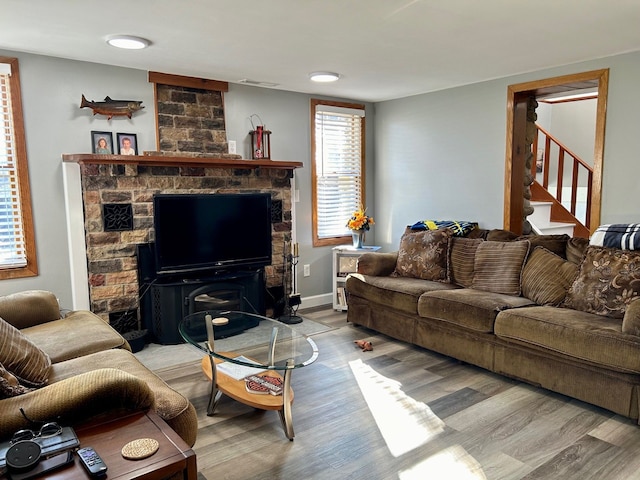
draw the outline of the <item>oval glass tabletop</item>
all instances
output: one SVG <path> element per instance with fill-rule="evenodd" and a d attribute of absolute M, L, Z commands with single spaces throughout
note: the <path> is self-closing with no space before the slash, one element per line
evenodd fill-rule
<path fill-rule="evenodd" d="M 204 352 L 222 360 L 246 367 L 277 370 L 288 370 L 306 366 L 314 362 L 318 356 L 317 346 L 311 338 L 297 331 L 293 327 L 266 317 L 245 312 L 235 311 L 209 310 L 186 315 L 179 325 L 179 332 L 186 341 Z"/>

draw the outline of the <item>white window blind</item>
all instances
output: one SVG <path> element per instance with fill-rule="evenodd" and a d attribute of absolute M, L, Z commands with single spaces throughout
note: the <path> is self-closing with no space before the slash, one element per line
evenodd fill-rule
<path fill-rule="evenodd" d="M 27 257 L 21 211 L 16 163 L 14 133 L 11 103 L 10 74 L 6 69 L 1 69 L 0 74 L 0 120 L 2 135 L 0 142 L 0 268 L 12 268 L 23 267 L 27 265 Z"/>
<path fill-rule="evenodd" d="M 362 124 L 363 110 L 323 105 L 316 105 L 315 125 L 316 156 L 315 160 L 316 172 L 317 238 L 325 238 L 348 235 L 347 221 L 354 211 L 361 207 L 363 201 L 361 197 L 362 187 Z"/>

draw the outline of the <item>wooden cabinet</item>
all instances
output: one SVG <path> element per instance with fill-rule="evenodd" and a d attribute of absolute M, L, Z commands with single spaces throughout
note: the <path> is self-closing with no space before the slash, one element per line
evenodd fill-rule
<path fill-rule="evenodd" d="M 347 303 L 345 289 L 346 277 L 351 273 L 356 272 L 358 258 L 363 254 L 380 250 L 381 246 L 368 246 L 358 249 L 351 246 L 339 246 L 333 248 L 333 309 L 337 311 L 347 311 Z"/>

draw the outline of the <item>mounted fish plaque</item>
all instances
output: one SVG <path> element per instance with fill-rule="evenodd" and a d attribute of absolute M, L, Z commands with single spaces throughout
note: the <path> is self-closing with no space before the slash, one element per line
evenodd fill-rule
<path fill-rule="evenodd" d="M 132 114 L 145 107 L 141 105 L 143 101 L 119 100 L 112 100 L 109 96 L 105 97 L 104 101 L 100 102 L 88 101 L 83 94 L 82 96 L 80 108 L 88 107 L 92 109 L 94 113 L 94 115 L 99 114 L 107 116 L 109 121 L 114 116 L 126 116 L 131 119 Z"/>

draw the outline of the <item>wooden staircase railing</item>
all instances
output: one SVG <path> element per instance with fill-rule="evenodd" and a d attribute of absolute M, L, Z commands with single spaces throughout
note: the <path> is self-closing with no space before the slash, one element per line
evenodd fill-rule
<path fill-rule="evenodd" d="M 593 168 L 560 142 L 542 127 L 536 124 L 538 132 L 535 136 L 532 148 L 535 160 L 537 157 L 539 132 L 544 135 L 544 147 L 542 163 L 542 184 L 536 179 L 531 189 L 532 201 L 550 201 L 554 204 L 551 209 L 552 221 L 559 222 L 569 222 L 577 224 L 573 235 L 588 238 L 590 234 L 591 199 L 593 174 Z M 578 185 L 578 181 L 581 175 L 586 175 L 586 211 L 584 221 L 576 217 L 576 212 Z M 565 161 L 568 157 L 571 161 L 570 209 L 565 208 L 562 202 L 565 166 Z M 555 195 L 549 189 L 549 178 L 552 165 L 556 167 L 557 171 L 556 180 L 557 184 Z M 533 161 L 531 174 L 536 178 L 537 161 Z M 554 154 L 553 150 L 557 150 L 557 154 Z"/>

